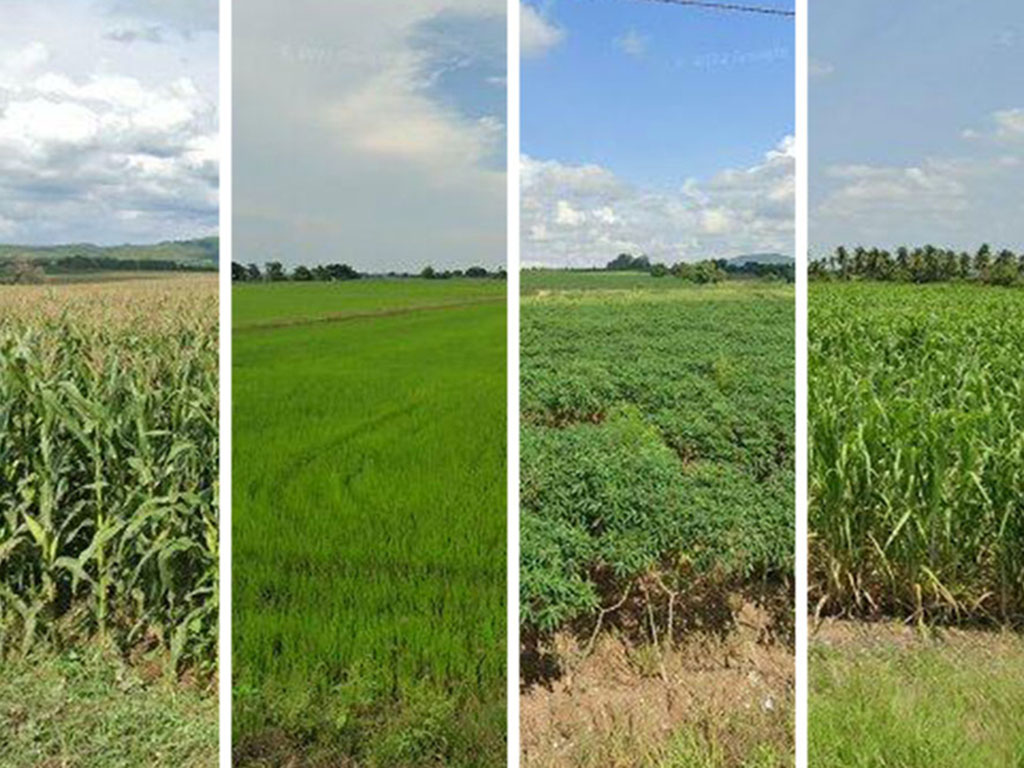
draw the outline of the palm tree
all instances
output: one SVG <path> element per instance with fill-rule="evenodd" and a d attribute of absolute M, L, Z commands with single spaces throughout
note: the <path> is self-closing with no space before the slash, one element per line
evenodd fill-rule
<path fill-rule="evenodd" d="M 975 256 L 975 270 L 978 274 L 979 278 L 987 281 L 989 269 L 991 264 L 991 251 L 989 245 L 986 243 L 980 247 Z"/>
<path fill-rule="evenodd" d="M 845 246 L 840 246 L 836 249 L 835 256 L 835 260 L 838 265 L 841 277 L 845 280 L 847 277 L 847 270 L 849 262 L 849 256 Z"/>
<path fill-rule="evenodd" d="M 968 278 L 971 273 L 971 264 L 972 260 L 970 254 L 964 250 L 959 256 L 959 276 L 964 279 Z"/>

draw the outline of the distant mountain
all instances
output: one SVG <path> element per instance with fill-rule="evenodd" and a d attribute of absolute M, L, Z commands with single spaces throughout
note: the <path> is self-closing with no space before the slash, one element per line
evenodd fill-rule
<path fill-rule="evenodd" d="M 203 267 L 216 266 L 219 262 L 219 236 L 177 241 L 167 241 L 155 244 L 133 245 L 99 246 L 87 243 L 50 246 L 0 245 L 0 262 L 18 258 L 52 262 L 75 257 L 84 257 L 90 259 L 112 259 L 128 262 L 170 262 L 190 267 Z"/>
<path fill-rule="evenodd" d="M 749 263 L 756 263 L 769 265 L 778 264 L 794 264 L 794 258 L 778 253 L 756 253 L 737 256 L 726 260 L 730 265 L 739 266 Z"/>

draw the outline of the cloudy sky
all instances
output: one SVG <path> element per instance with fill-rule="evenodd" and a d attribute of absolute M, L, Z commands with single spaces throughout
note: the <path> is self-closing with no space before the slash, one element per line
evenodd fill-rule
<path fill-rule="evenodd" d="M 217 229 L 218 144 L 217 117 L 217 0 L 46 0 L 0 0 L 3 16 L 0 26 L 0 241 L 25 244 L 149 242 L 206 235 Z"/>
<path fill-rule="evenodd" d="M 479 264 L 493 269 L 505 263 L 505 101 L 505 0 L 309 0 L 247 0 L 234 6 L 234 260 L 261 263 L 274 258 L 286 264 L 346 262 L 361 270 L 417 270 L 429 264 L 442 269 Z"/>
<path fill-rule="evenodd" d="M 601 265 L 622 251 L 641 252 L 666 263 L 756 252 L 793 253 L 793 209 L 794 33 L 792 19 L 625 0 L 523 0 L 521 7 L 522 63 L 522 257 L 524 265 Z M 765 0 L 764 5 L 791 10 L 788 0 Z"/>
<path fill-rule="evenodd" d="M 987 240 L 993 247 L 1020 247 L 1024 238 L 1024 200 L 1020 192 L 1024 158 L 1024 22 L 1019 0 L 990 0 L 979 4 L 955 0 L 908 3 L 889 0 L 834 0 L 813 4 L 810 20 L 810 247 L 816 255 L 840 245 L 886 246 L 927 244 L 974 249 Z"/>

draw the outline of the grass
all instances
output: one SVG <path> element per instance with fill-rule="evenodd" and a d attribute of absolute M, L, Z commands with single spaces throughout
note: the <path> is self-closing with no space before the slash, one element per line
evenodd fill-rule
<path fill-rule="evenodd" d="M 973 643 L 949 645 L 934 643 L 906 648 L 834 649 L 812 645 L 810 659 L 809 728 L 809 763 L 817 768 L 971 768 L 978 766 L 1017 768 L 1024 765 L 1024 646 L 1019 639 L 1014 641 L 979 633 Z"/>
<path fill-rule="evenodd" d="M 1021 622 L 1024 618 L 1024 395 L 1021 351 L 1024 347 L 1024 294 L 1017 290 L 960 284 L 902 285 L 875 283 L 837 283 L 811 285 L 809 369 L 810 526 L 812 541 L 812 597 L 827 612 L 867 615 L 887 614 L 940 622 Z"/>
<path fill-rule="evenodd" d="M 678 287 L 679 281 L 672 278 L 652 278 L 649 272 L 629 271 L 588 271 L 545 269 L 528 269 L 521 272 L 520 291 L 523 296 L 532 295 L 542 291 L 566 290 L 652 290 Z"/>
<path fill-rule="evenodd" d="M 581 734 L 569 759 L 560 756 L 548 762 L 541 760 L 529 763 L 534 768 L 564 768 L 567 764 L 577 768 L 792 768 L 795 764 L 792 749 L 782 745 L 792 741 L 792 723 L 790 718 L 769 717 L 763 713 L 751 713 L 709 715 L 702 723 L 678 729 L 662 740 L 640 737 L 627 731 Z"/>
<path fill-rule="evenodd" d="M 674 734 L 668 745 L 651 763 L 651 768 L 792 768 L 795 764 L 792 750 L 779 748 L 776 743 L 789 741 L 792 737 L 785 733 L 765 733 L 762 729 L 738 721 L 734 716 L 731 722 L 708 723 L 702 730 L 694 729 Z M 792 731 L 792 723 L 788 722 L 786 731 Z"/>
<path fill-rule="evenodd" d="M 671 274 L 655 278 L 650 272 L 625 270 L 621 271 L 597 270 L 591 271 L 564 269 L 533 268 L 521 271 L 520 292 L 523 297 L 555 291 L 615 291 L 674 292 L 682 287 L 697 288 L 693 282 L 681 280 Z M 707 287 L 709 289 L 735 288 L 743 283 L 752 283 L 764 287 L 771 283 L 749 275 L 739 275 L 730 278 L 726 283 Z"/>
<path fill-rule="evenodd" d="M 393 281 L 318 285 L 243 286 L 235 291 L 236 316 L 258 324 L 261 316 L 303 318 L 376 308 L 388 312 L 414 304 L 450 305 L 483 291 L 490 300 L 431 312 L 404 312 L 346 320 L 236 331 L 234 343 L 233 535 L 235 732 L 236 758 L 241 764 L 274 765 L 288 760 L 350 762 L 361 765 L 491 765 L 503 759 L 505 714 L 505 340 L 504 285 L 470 281 Z"/>
<path fill-rule="evenodd" d="M 147 680 L 137 669 L 91 647 L 57 653 L 46 651 L 33 652 L 28 657 L 5 661 L 0 683 L 0 765 L 21 768 L 136 768 L 140 766 L 166 766 L 170 768 L 213 768 L 217 763 L 218 712 L 216 696 L 204 690 L 184 686 L 165 676 Z"/>
<path fill-rule="evenodd" d="M 571 764 L 575 768 L 792 768 L 794 761 L 791 750 L 782 750 L 765 742 L 749 743 L 750 738 L 760 739 L 766 735 L 760 732 L 751 733 L 745 727 L 719 723 L 702 730 L 696 728 L 679 731 L 670 736 L 667 743 L 643 744 L 626 734 L 605 734 L 590 737 L 578 745 Z M 538 768 L 562 768 L 565 764 L 561 759 L 550 763 L 536 762 Z"/>

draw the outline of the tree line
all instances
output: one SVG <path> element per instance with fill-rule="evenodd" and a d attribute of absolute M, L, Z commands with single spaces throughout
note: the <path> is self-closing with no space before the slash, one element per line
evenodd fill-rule
<path fill-rule="evenodd" d="M 41 282 L 47 274 L 74 274 L 92 272 L 126 271 L 139 272 L 169 272 L 173 271 L 200 272 L 217 271 L 217 264 L 185 263 L 171 260 L 155 259 L 134 259 L 100 256 L 76 255 L 55 258 L 38 258 L 16 257 L 9 259 L 0 259 L 0 272 L 4 277 L 4 282 Z"/>
<path fill-rule="evenodd" d="M 810 260 L 808 276 L 811 280 L 844 280 L 861 279 L 882 281 L 919 283 L 967 280 L 996 285 L 1024 284 L 1024 253 L 1017 254 L 1007 248 L 995 253 L 988 244 L 983 244 L 975 253 L 940 248 L 930 245 L 913 248 L 901 246 L 893 252 L 883 249 L 858 247 L 851 249 L 839 245 L 831 255 Z"/>
<path fill-rule="evenodd" d="M 707 259 L 696 262 L 680 262 L 670 265 L 658 262 L 652 264 L 647 256 L 622 253 L 606 264 L 605 271 L 632 271 L 647 272 L 653 277 L 662 277 L 671 276 L 697 284 L 714 283 L 733 277 L 749 277 L 784 280 L 791 283 L 794 279 L 794 266 L 790 264 L 748 262 L 741 264 L 736 264 L 724 259 Z"/>
<path fill-rule="evenodd" d="M 279 282 L 286 281 L 303 282 L 320 281 L 324 282 L 354 280 L 372 276 L 398 278 L 447 279 L 464 277 L 481 279 L 485 278 L 504 279 L 507 275 L 503 268 L 491 272 L 481 266 L 472 266 L 464 270 L 436 270 L 429 265 L 418 273 L 398 272 L 392 271 L 376 275 L 361 273 L 348 264 L 339 264 L 335 263 L 308 267 L 299 265 L 289 270 L 277 261 L 265 262 L 263 270 L 255 263 L 243 264 L 232 262 L 232 280 L 236 282 Z"/>

